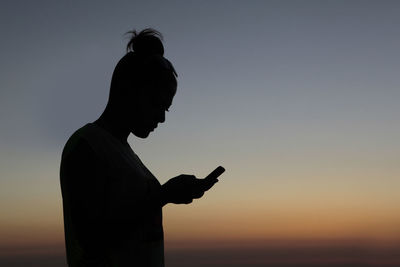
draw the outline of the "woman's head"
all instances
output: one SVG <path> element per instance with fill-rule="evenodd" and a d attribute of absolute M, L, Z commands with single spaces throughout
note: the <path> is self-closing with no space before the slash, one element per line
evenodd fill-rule
<path fill-rule="evenodd" d="M 145 138 L 160 123 L 164 122 L 165 118 L 165 113 L 171 104 L 176 91 L 177 86 L 176 73 L 172 65 L 167 59 L 163 57 L 164 51 L 161 34 L 153 29 L 146 29 L 138 33 L 135 30 L 128 33 L 132 35 L 127 46 L 127 53 L 118 63 L 113 72 L 108 107 L 118 111 L 120 118 L 117 118 L 134 134 L 139 137 Z"/>

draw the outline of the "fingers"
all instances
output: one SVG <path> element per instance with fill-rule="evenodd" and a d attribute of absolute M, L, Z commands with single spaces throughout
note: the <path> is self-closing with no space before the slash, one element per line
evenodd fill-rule
<path fill-rule="evenodd" d="M 174 199 L 173 203 L 179 204 L 180 203 L 185 204 L 189 204 L 193 202 L 193 199 L 198 199 L 202 197 L 206 191 L 210 189 L 219 179 L 197 179 L 195 175 L 190 175 L 182 174 L 175 178 L 176 184 L 176 188 L 175 186 L 174 191 L 172 194 Z"/>
<path fill-rule="evenodd" d="M 189 199 L 187 200 L 186 200 L 182 203 L 185 204 L 189 204 L 193 202 L 193 199 Z"/>
<path fill-rule="evenodd" d="M 199 183 L 199 185 L 202 191 L 204 191 L 204 192 L 209 190 L 210 188 L 214 186 L 214 184 L 218 182 L 218 179 L 198 179 Z"/>
<path fill-rule="evenodd" d="M 193 193 L 193 198 L 196 199 L 200 198 L 204 195 L 204 191 L 203 190 L 199 190 L 199 191 Z"/>
<path fill-rule="evenodd" d="M 208 180 L 204 180 L 203 178 L 202 182 L 203 180 L 203 189 L 204 191 L 208 191 L 210 188 L 214 186 L 214 184 L 218 182 L 218 179 Z"/>
<path fill-rule="evenodd" d="M 211 180 L 200 179 L 196 179 L 196 180 L 193 186 L 192 191 L 193 198 L 198 199 L 196 198 L 200 198 L 204 195 L 205 191 L 207 191 L 219 180 L 215 179 Z"/>

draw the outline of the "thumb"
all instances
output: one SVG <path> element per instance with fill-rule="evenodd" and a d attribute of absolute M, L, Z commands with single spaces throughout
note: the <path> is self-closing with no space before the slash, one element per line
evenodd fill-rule
<path fill-rule="evenodd" d="M 218 179 L 202 179 L 201 182 L 202 182 L 202 186 L 204 191 L 208 191 L 211 187 L 213 187 L 214 184 L 218 182 Z"/>

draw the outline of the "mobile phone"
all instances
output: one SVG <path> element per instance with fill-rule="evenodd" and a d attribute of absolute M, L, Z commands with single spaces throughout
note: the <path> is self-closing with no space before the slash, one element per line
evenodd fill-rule
<path fill-rule="evenodd" d="M 215 170 L 210 173 L 206 178 L 205 176 L 205 180 L 208 180 L 206 181 L 217 179 L 225 170 L 222 166 L 218 166 Z"/>

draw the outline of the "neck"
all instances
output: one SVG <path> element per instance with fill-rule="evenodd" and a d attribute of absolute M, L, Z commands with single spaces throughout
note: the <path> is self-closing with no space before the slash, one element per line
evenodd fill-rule
<path fill-rule="evenodd" d="M 119 118 L 123 117 L 117 114 L 119 113 L 115 111 L 113 111 L 108 105 L 101 115 L 94 123 L 107 131 L 123 143 L 127 143 L 128 135 L 129 137 L 130 131 L 125 127 L 124 126 L 123 121 Z"/>

